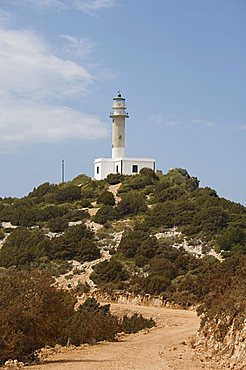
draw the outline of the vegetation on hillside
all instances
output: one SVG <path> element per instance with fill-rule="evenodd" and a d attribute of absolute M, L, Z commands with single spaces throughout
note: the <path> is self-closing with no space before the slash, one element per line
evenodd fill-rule
<path fill-rule="evenodd" d="M 115 289 L 142 294 L 159 295 L 165 300 L 185 306 L 200 304 L 199 313 L 203 314 L 203 323 L 215 317 L 222 311 L 238 318 L 238 323 L 242 323 L 245 316 L 245 294 L 244 273 L 246 269 L 246 208 L 242 205 L 222 198 L 211 188 L 200 188 L 198 179 L 189 175 L 185 169 L 171 169 L 167 174 L 157 176 L 151 169 L 143 169 L 135 176 L 124 176 L 120 174 L 110 174 L 105 180 L 95 181 L 85 175 L 80 175 L 70 182 L 58 185 L 46 183 L 40 185 L 23 198 L 5 198 L 0 200 L 0 221 L 4 227 L 0 227 L 0 239 L 3 243 L 0 252 L 0 266 L 4 271 L 1 281 L 12 291 L 11 285 L 19 275 L 21 282 L 27 270 L 35 278 L 35 269 L 49 271 L 56 276 L 68 268 L 68 261 L 75 260 L 81 262 L 97 260 L 101 255 L 100 250 L 107 240 L 112 259 L 95 264 L 91 278 L 100 289 L 110 291 Z M 88 341 L 114 338 L 120 324 L 116 319 L 111 317 L 106 309 L 94 302 L 87 302 L 88 306 L 84 306 L 67 318 L 66 331 L 62 334 L 54 328 L 55 341 L 62 343 L 68 339 L 74 344 L 83 343 L 86 337 Z M 89 213 L 87 209 L 95 206 L 98 210 L 91 220 L 104 226 L 96 235 L 88 226 Z M 98 314 L 98 333 L 86 333 L 85 321 L 89 324 L 92 319 L 88 311 Z M 120 184 L 118 203 L 109 189 L 109 185 Z M 184 244 L 201 249 L 202 253 L 199 257 L 184 249 Z M 116 248 L 112 247 L 116 229 L 124 232 Z M 208 254 L 211 248 L 221 255 L 223 262 Z M 28 355 L 44 343 L 32 345 L 30 340 L 30 350 L 24 349 Z M 6 288 L 2 294 L 2 309 L 6 308 L 7 297 Z M 20 333 L 20 339 L 15 338 L 9 345 L 17 346 L 24 337 Z M 4 315 L 0 332 L 5 342 L 4 332 L 6 320 Z M 138 327 L 138 318 L 135 317 L 131 325 Z M 74 334 L 77 327 L 82 328 L 79 333 Z M 226 332 L 226 328 L 221 328 L 221 336 Z M 112 331 L 107 332 L 106 326 L 111 326 Z M 128 319 L 124 319 L 125 325 L 129 327 Z M 21 317 L 20 322 L 26 323 Z M 99 322 L 104 322 L 100 328 Z M 52 343 L 52 337 L 47 343 Z M 20 296 L 20 310 L 22 300 Z"/>
<path fill-rule="evenodd" d="M 116 334 L 123 331 L 127 333 L 138 331 L 146 327 L 151 327 L 155 325 L 152 319 L 148 320 L 140 316 L 124 317 L 122 321 L 118 319 L 110 313 L 110 305 L 101 306 L 94 298 L 89 298 L 75 310 L 74 308 L 76 301 L 75 296 L 67 291 L 57 290 L 54 286 L 52 276 L 34 270 L 30 273 L 26 272 L 4 273 L 0 274 L 0 365 L 9 359 L 16 359 L 20 361 L 28 362 L 37 359 L 38 354 L 38 350 L 47 345 L 52 346 L 59 343 L 65 345 L 68 343 L 78 346 L 83 343 L 95 343 L 102 340 L 116 340 Z"/>

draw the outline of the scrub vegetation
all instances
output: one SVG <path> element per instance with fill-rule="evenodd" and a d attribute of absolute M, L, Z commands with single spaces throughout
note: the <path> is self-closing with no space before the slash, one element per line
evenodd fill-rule
<path fill-rule="evenodd" d="M 42 272 L 33 270 L 31 273 L 22 271 L 20 272 L 5 272 L 0 275 L 0 336 L 1 340 L 0 345 L 0 365 L 10 358 L 21 361 L 28 362 L 36 360 L 40 349 L 45 346 L 53 346 L 57 344 L 65 345 L 69 343 L 78 346 L 84 343 L 94 343 L 104 340 L 116 340 L 117 333 L 122 332 L 130 333 L 138 331 L 146 327 L 151 327 L 155 325 L 153 319 L 145 319 L 141 316 L 134 315 L 130 317 L 125 316 L 122 321 L 110 313 L 110 305 L 101 306 L 94 298 L 89 298 L 75 310 L 76 297 L 67 291 L 57 290 L 52 284 L 54 282 L 51 276 Z"/>
<path fill-rule="evenodd" d="M 198 179 L 189 175 L 186 170 L 177 168 L 159 176 L 149 169 L 143 169 L 135 176 L 125 176 L 118 174 L 111 174 L 105 180 L 95 181 L 85 175 L 80 175 L 70 182 L 58 185 L 46 183 L 40 185 L 23 198 L 5 198 L 0 200 L 0 242 L 1 289 L 0 351 L 2 360 L 15 354 L 20 359 L 32 357 L 35 350 L 46 344 L 64 343 L 68 340 L 75 344 L 106 339 L 113 339 L 122 326 L 133 332 L 142 325 L 140 317 L 134 317 L 130 325 L 127 318 L 120 322 L 110 314 L 109 309 L 91 300 L 74 312 L 74 297 L 70 296 L 71 305 L 67 305 L 68 312 L 63 315 L 65 332 L 60 332 L 60 327 L 50 329 L 49 323 L 42 325 L 38 320 L 43 320 L 42 316 L 38 317 L 37 302 L 41 302 L 47 296 L 33 298 L 34 308 L 30 308 L 19 293 L 27 289 L 17 284 L 30 284 L 29 277 L 37 282 L 37 290 L 43 291 L 42 283 L 46 285 L 47 294 L 54 295 L 54 306 L 61 304 L 59 300 L 66 302 L 69 293 L 47 288 L 52 283 L 49 277 L 42 282 L 39 275 L 48 272 L 55 276 L 69 269 L 69 261 L 75 260 L 81 263 L 97 260 L 102 254 L 103 248 L 110 251 L 111 259 L 95 264 L 90 277 L 100 290 L 110 292 L 117 290 L 139 294 L 148 294 L 162 297 L 163 301 L 167 301 L 187 307 L 193 305 L 199 305 L 198 313 L 203 315 L 203 323 L 218 316 L 220 312 L 236 317 L 239 327 L 245 318 L 245 299 L 246 293 L 244 273 L 246 269 L 246 208 L 242 205 L 222 198 L 211 188 L 200 188 Z M 38 343 L 22 339 L 30 332 L 34 333 L 40 325 L 46 330 Z M 110 190 L 110 185 L 120 184 L 117 202 Z M 14 321 L 5 317 L 14 317 L 22 310 L 27 317 Z M 30 343 L 28 348 L 15 352 L 21 341 Z M 89 226 L 95 222 L 103 226 L 98 232 L 94 232 Z M 93 312 L 98 315 L 94 320 L 103 324 L 93 325 L 93 321 L 88 312 Z M 86 333 L 87 323 L 94 331 L 96 325 L 99 331 Z M 57 312 L 44 312 L 43 317 L 53 317 Z M 10 326 L 10 322 L 20 326 L 20 330 Z M 90 217 L 90 210 L 93 206 L 96 212 Z M 121 236 L 117 243 L 114 239 L 116 234 Z M 225 328 L 221 328 L 221 337 L 225 334 Z M 54 337 L 49 337 L 49 330 L 54 332 Z M 27 322 L 38 327 L 28 327 Z M 107 326 L 112 327 L 112 331 L 108 332 Z M 19 338 L 10 336 L 18 333 Z M 79 326 L 80 332 L 74 332 Z"/>

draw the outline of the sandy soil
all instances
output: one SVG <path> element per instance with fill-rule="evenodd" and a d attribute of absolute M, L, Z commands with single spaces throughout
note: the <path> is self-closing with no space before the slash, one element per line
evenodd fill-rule
<path fill-rule="evenodd" d="M 129 305 L 113 304 L 111 307 L 113 312 L 119 314 L 123 314 L 127 312 L 137 312 L 141 313 L 146 317 L 153 317 L 157 323 L 157 327 L 152 329 L 135 334 L 122 336 L 118 342 L 109 343 L 105 342 L 92 346 L 84 345 L 78 348 L 66 348 L 57 353 L 50 354 L 42 364 L 28 367 L 31 370 L 123 370 L 129 369 L 134 370 L 195 370 L 206 369 L 223 370 L 219 365 L 210 361 L 204 353 L 197 353 L 191 348 L 190 341 L 191 337 L 195 335 L 199 325 L 199 320 L 194 312 L 190 311 L 153 307 L 133 306 Z"/>

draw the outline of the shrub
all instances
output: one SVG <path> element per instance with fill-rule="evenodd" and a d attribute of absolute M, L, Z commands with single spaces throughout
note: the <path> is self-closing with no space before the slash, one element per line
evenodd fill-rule
<path fill-rule="evenodd" d="M 79 224 L 81 225 L 75 225 L 71 226 L 67 229 L 66 229 L 64 234 L 65 238 L 66 238 L 71 241 L 77 243 L 83 239 L 93 239 L 95 233 L 84 224 Z"/>
<path fill-rule="evenodd" d="M 19 267 L 28 266 L 33 262 L 38 260 L 41 257 L 46 255 L 46 250 L 44 242 L 48 240 L 42 231 L 36 229 L 31 231 L 23 227 L 19 227 L 14 230 L 8 238 L 0 250 L 0 265 L 6 267 L 15 266 Z"/>
<path fill-rule="evenodd" d="M 33 271 L 32 273 L 28 272 L 11 273 L 11 275 L 0 276 L 0 326 L 1 348 L 1 357 L 0 362 L 3 363 L 10 358 L 26 362 L 35 358 L 35 351 L 47 345 L 54 345 L 59 342 L 62 332 L 67 320 L 72 314 L 74 310 L 75 299 L 67 292 L 57 290 L 51 285 L 53 281 L 48 275 L 43 272 Z"/>
<path fill-rule="evenodd" d="M 82 197 L 80 204 L 82 208 L 86 208 L 91 207 L 91 201 L 88 199 L 83 199 Z"/>
<path fill-rule="evenodd" d="M 231 250 L 233 246 L 238 244 L 243 243 L 243 245 L 246 241 L 246 234 L 244 230 L 239 227 L 230 227 L 226 229 L 225 229 L 221 235 L 218 238 L 217 242 L 221 250 L 227 250 L 225 251 Z"/>
<path fill-rule="evenodd" d="M 99 209 L 93 218 L 93 219 L 96 223 L 105 224 L 106 224 L 107 221 L 111 221 L 117 219 L 119 214 L 117 209 L 109 205 L 104 205 Z"/>
<path fill-rule="evenodd" d="M 100 257 L 100 250 L 92 239 L 82 238 L 76 241 L 68 238 L 64 235 L 59 237 L 51 239 L 51 245 L 48 251 L 48 255 L 50 259 L 72 260 L 74 259 L 81 262 L 90 261 L 96 259 Z"/>
<path fill-rule="evenodd" d="M 80 296 L 84 294 L 84 293 L 88 293 L 90 291 L 90 287 L 87 282 L 85 283 L 83 283 L 79 281 L 75 289 L 74 288 L 74 293 L 78 296 Z"/>
<path fill-rule="evenodd" d="M 73 201 L 80 200 L 81 196 L 81 191 L 79 187 L 74 185 L 62 185 L 58 187 L 57 187 L 54 192 L 51 193 L 46 195 L 46 201 L 50 203 L 54 203 L 52 202 L 59 203 L 71 202 Z"/>
<path fill-rule="evenodd" d="M 140 194 L 136 192 L 130 192 L 126 194 L 125 194 L 121 201 L 118 203 L 117 207 L 119 214 L 120 217 L 124 217 L 130 215 L 135 215 L 139 213 L 139 212 L 143 212 L 147 211 L 147 207 L 145 199 L 145 197 Z"/>
<path fill-rule="evenodd" d="M 117 174 L 109 174 L 106 179 L 106 180 L 110 185 L 114 185 L 122 182 L 125 177 L 125 176 L 119 173 L 115 173 Z"/>
<path fill-rule="evenodd" d="M 14 225 L 19 226 L 24 226 L 29 227 L 34 226 L 37 220 L 38 220 L 37 213 L 34 209 L 25 205 L 19 205 L 21 206 L 13 207 L 12 209 L 12 213 L 10 218 L 10 222 Z"/>
<path fill-rule="evenodd" d="M 76 249 L 76 253 L 75 254 L 74 259 L 80 261 L 80 262 L 91 261 L 100 258 L 100 250 L 97 246 L 92 240 L 88 239 L 82 239 L 78 244 Z"/>
<path fill-rule="evenodd" d="M 89 216 L 88 212 L 86 210 L 76 209 L 70 209 L 66 214 L 65 218 L 70 222 L 74 222 L 87 219 Z"/>
<path fill-rule="evenodd" d="M 41 215 L 40 219 L 43 221 L 48 221 L 48 220 L 53 218 L 60 217 L 64 216 L 67 212 L 68 211 L 67 207 L 63 206 L 51 205 L 49 205 L 41 209 Z"/>
<path fill-rule="evenodd" d="M 148 328 L 154 327 L 156 324 L 154 320 L 152 318 L 148 319 L 144 318 L 141 314 L 134 313 L 131 317 L 129 317 L 126 315 L 125 314 L 120 322 L 121 327 L 123 332 L 128 334 L 135 333 L 143 329 Z"/>
<path fill-rule="evenodd" d="M 65 218 L 61 217 L 57 217 L 55 218 L 51 218 L 48 222 L 48 226 L 51 232 L 63 232 L 67 227 L 68 229 L 68 222 Z"/>
<path fill-rule="evenodd" d="M 97 204 L 101 204 L 113 206 L 115 205 L 115 200 L 114 196 L 111 192 L 107 191 L 103 191 L 102 194 L 101 192 L 97 198 Z"/>
<path fill-rule="evenodd" d="M 34 190 L 28 194 L 28 197 L 32 198 L 33 197 L 39 198 L 41 201 L 41 198 L 45 196 L 47 194 L 55 191 L 58 186 L 54 184 L 51 184 L 47 182 L 44 183 L 40 185 L 36 188 L 32 189 Z"/>
<path fill-rule="evenodd" d="M 115 316 L 111 315 L 109 311 L 110 305 L 106 305 L 102 306 L 93 298 L 88 298 L 78 309 L 69 320 L 64 331 L 64 345 L 68 340 L 72 344 L 78 346 L 83 343 L 94 343 L 98 341 L 107 340 L 115 340 L 116 333 L 120 331 L 120 327 L 117 320 Z"/>
<path fill-rule="evenodd" d="M 94 270 L 92 274 L 91 273 L 91 278 L 96 284 L 101 285 L 102 285 L 109 282 L 116 283 L 127 280 L 128 278 L 128 273 L 124 270 L 122 265 L 120 262 L 116 262 L 116 261 L 111 260 L 109 261 L 104 261 L 94 266 Z"/>
<path fill-rule="evenodd" d="M 149 276 L 143 279 L 142 280 L 141 282 L 142 288 L 145 293 L 154 294 L 152 295 L 159 294 L 166 291 L 167 289 L 171 284 L 171 280 L 168 278 L 164 276 L 158 275 L 149 275 Z"/>
<path fill-rule="evenodd" d="M 155 171 L 149 168 L 143 168 L 140 170 L 140 174 L 148 177 L 153 179 L 154 180 L 159 180 L 159 178 L 156 174 Z"/>
<path fill-rule="evenodd" d="M 3 240 L 5 236 L 5 234 L 3 230 L 1 228 L 0 231 L 0 240 Z"/>
<path fill-rule="evenodd" d="M 150 237 L 149 234 L 144 231 L 143 231 L 136 228 L 135 229 L 125 232 L 122 237 L 119 245 L 118 250 L 123 253 L 126 257 L 131 258 L 136 256 L 137 255 L 141 255 L 147 258 L 152 257 L 154 256 L 157 248 L 157 244 L 156 239 L 155 237 Z"/>

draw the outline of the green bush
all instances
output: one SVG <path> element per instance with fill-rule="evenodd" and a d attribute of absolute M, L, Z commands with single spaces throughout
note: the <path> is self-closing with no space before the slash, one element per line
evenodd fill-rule
<path fill-rule="evenodd" d="M 89 218 L 90 217 L 87 211 L 86 210 L 76 209 L 71 209 L 66 213 L 65 218 L 68 220 L 66 221 L 72 222 L 81 221 Z"/>
<path fill-rule="evenodd" d="M 57 290 L 51 285 L 53 281 L 48 275 L 43 272 L 33 271 L 35 272 L 27 272 L 11 273 L 11 275 L 0 275 L 0 322 L 1 354 L 0 363 L 2 364 L 9 359 L 15 359 L 26 362 L 35 359 L 35 355 L 36 351 L 47 345 L 53 346 L 59 342 L 65 325 L 69 317 L 73 314 L 74 310 L 75 299 L 67 292 Z"/>
<path fill-rule="evenodd" d="M 31 198 L 35 197 L 39 199 L 41 202 L 41 198 L 43 198 L 46 194 L 54 192 L 57 189 L 58 185 L 47 183 L 49 182 L 46 182 L 40 185 L 36 188 L 32 189 L 34 190 L 28 194 L 28 197 Z"/>
<path fill-rule="evenodd" d="M 140 171 L 140 175 L 143 175 L 153 179 L 154 180 L 159 180 L 159 178 L 156 174 L 155 171 L 149 168 L 142 168 Z"/>
<path fill-rule="evenodd" d="M 18 266 L 16 267 L 30 266 L 30 264 L 37 260 L 41 257 L 46 255 L 45 241 L 49 242 L 48 241 L 43 232 L 39 230 L 35 229 L 31 231 L 23 227 L 19 227 L 14 230 L 10 235 L 0 250 L 0 265 L 5 267 Z"/>
<path fill-rule="evenodd" d="M 148 293 L 154 295 L 158 295 L 166 291 L 171 284 L 171 280 L 168 278 L 164 276 L 158 275 L 154 275 L 152 274 L 147 277 L 142 279 L 141 282 L 142 289 L 144 293 Z"/>
<path fill-rule="evenodd" d="M 61 232 L 65 231 L 66 228 L 68 228 L 68 222 L 65 218 L 61 217 L 57 217 L 55 218 L 51 218 L 48 222 L 48 226 L 51 232 Z"/>
<path fill-rule="evenodd" d="M 219 342 L 223 342 L 224 337 L 231 329 L 234 333 L 244 327 L 246 311 L 245 301 L 246 291 L 246 256 L 239 254 L 228 258 L 218 265 L 217 268 L 210 272 L 209 277 L 209 282 L 207 278 L 203 283 L 207 290 L 207 294 L 203 298 L 203 302 L 198 308 L 198 315 L 202 315 L 201 325 L 200 330 L 207 326 L 209 328 L 211 323 L 213 324 L 215 320 L 218 324 L 216 328 L 215 339 Z"/>
<path fill-rule="evenodd" d="M 84 224 L 79 224 L 81 225 L 74 225 L 65 230 L 64 237 L 71 241 L 75 243 L 77 243 L 83 239 L 93 239 L 94 237 L 94 232 L 90 229 Z"/>
<path fill-rule="evenodd" d="M 45 198 L 47 203 L 59 203 L 72 202 L 78 200 L 80 200 L 81 196 L 81 191 L 79 187 L 74 185 L 60 185 L 60 186 L 56 188 L 54 192 L 46 194 L 46 198 Z"/>
<path fill-rule="evenodd" d="M 129 230 L 124 233 L 121 239 L 118 249 L 125 256 L 129 258 L 135 257 L 137 255 L 141 255 L 147 258 L 154 257 L 157 247 L 157 242 L 155 237 L 150 237 L 148 232 L 134 228 L 133 230 Z"/>
<path fill-rule="evenodd" d="M 115 200 L 114 196 L 111 192 L 104 190 L 106 191 L 101 192 L 97 198 L 97 204 L 102 204 L 112 206 L 116 205 L 115 204 Z"/>
<path fill-rule="evenodd" d="M 76 249 L 76 253 L 74 257 L 74 259 L 80 261 L 80 262 L 91 261 L 100 258 L 100 250 L 95 243 L 90 239 L 82 239 L 78 244 L 77 248 Z"/>
<path fill-rule="evenodd" d="M 92 239 L 82 238 L 76 241 L 68 238 L 64 235 L 59 237 L 51 239 L 51 245 L 48 251 L 48 257 L 53 260 L 76 260 L 81 262 L 90 261 L 96 259 L 100 257 L 100 250 Z"/>
<path fill-rule="evenodd" d="M 154 327 L 156 325 L 154 320 L 152 318 L 148 319 L 144 318 L 141 314 L 134 313 L 131 317 L 129 317 L 126 315 L 125 314 L 120 322 L 121 327 L 123 332 L 128 334 L 135 333 L 143 329 L 150 328 Z"/>
<path fill-rule="evenodd" d="M 20 205 L 20 206 L 12 208 L 12 214 L 10 218 L 10 222 L 14 225 L 19 226 L 23 226 L 30 227 L 35 225 L 38 219 L 37 212 L 32 208 L 24 205 Z"/>
<path fill-rule="evenodd" d="M 93 218 L 93 219 L 96 223 L 105 224 L 106 224 L 107 221 L 112 221 L 117 219 L 119 214 L 117 208 L 115 208 L 112 206 L 108 205 L 104 205 L 99 209 Z"/>
<path fill-rule="evenodd" d="M 115 173 L 117 174 L 111 174 L 107 175 L 106 181 L 111 185 L 114 185 L 120 183 L 124 180 L 125 176 L 119 173 Z"/>
<path fill-rule="evenodd" d="M 40 210 L 41 215 L 40 219 L 43 221 L 47 221 L 50 219 L 58 217 L 63 217 L 68 211 L 67 207 L 63 206 L 53 205 L 48 205 Z"/>
<path fill-rule="evenodd" d="M 135 215 L 139 213 L 140 212 L 144 212 L 148 210 L 146 203 L 145 197 L 140 194 L 136 192 L 129 192 L 123 196 L 121 201 L 117 204 L 117 209 L 119 213 L 119 217 L 124 217 L 130 215 Z"/>
<path fill-rule="evenodd" d="M 117 319 L 115 316 L 111 315 L 109 310 L 110 306 L 108 305 L 101 306 L 94 298 L 88 298 L 78 309 L 72 316 L 68 321 L 66 327 L 64 331 L 64 344 L 69 341 L 72 345 L 78 346 L 83 343 L 94 343 L 98 341 L 107 340 L 115 340 L 116 333 L 120 331 L 120 327 Z"/>
<path fill-rule="evenodd" d="M 82 208 L 86 208 L 91 207 L 91 201 L 88 199 L 83 199 L 82 197 L 80 204 Z"/>
<path fill-rule="evenodd" d="M 0 240 L 3 240 L 5 236 L 5 233 L 3 229 L 0 229 Z"/>
<path fill-rule="evenodd" d="M 98 285 L 103 285 L 106 283 L 114 283 L 114 284 L 127 280 L 129 276 L 127 272 L 124 269 L 121 263 L 113 260 L 109 260 L 111 261 L 104 261 L 94 266 L 94 270 L 92 274 L 91 275 L 91 279 Z"/>

